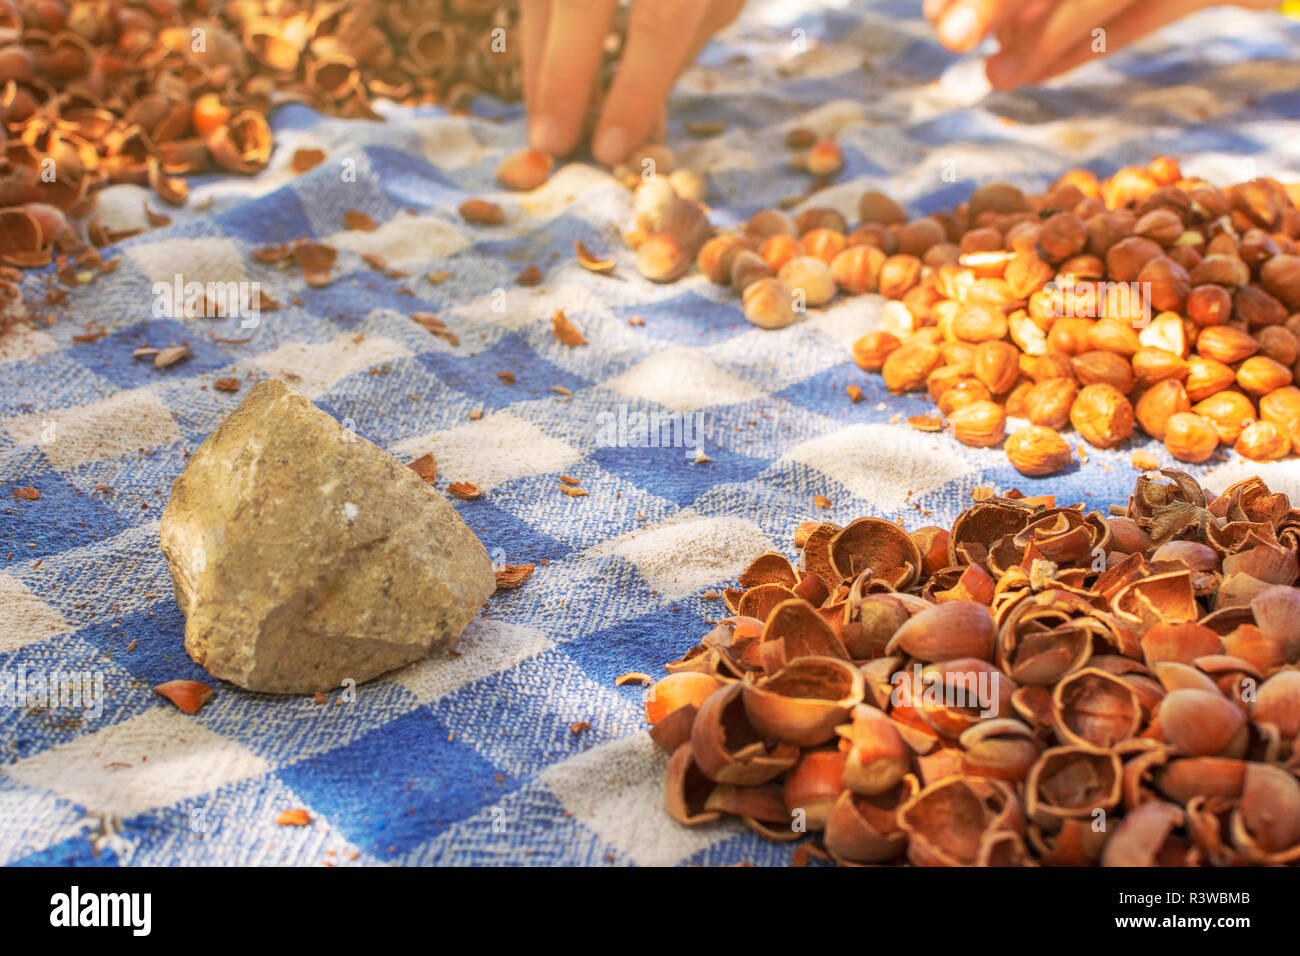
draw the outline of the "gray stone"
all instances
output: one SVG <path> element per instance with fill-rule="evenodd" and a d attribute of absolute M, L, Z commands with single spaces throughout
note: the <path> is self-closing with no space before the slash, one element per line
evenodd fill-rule
<path fill-rule="evenodd" d="M 270 379 L 254 387 L 236 410 L 202 443 L 174 485 L 161 521 L 161 544 L 173 581 L 175 597 L 186 617 L 185 649 L 211 675 L 257 692 L 308 693 L 338 688 L 349 677 L 359 683 L 425 656 L 431 649 L 452 643 L 495 588 L 494 570 L 485 549 L 448 501 L 403 463 L 349 431 L 282 382 Z"/>

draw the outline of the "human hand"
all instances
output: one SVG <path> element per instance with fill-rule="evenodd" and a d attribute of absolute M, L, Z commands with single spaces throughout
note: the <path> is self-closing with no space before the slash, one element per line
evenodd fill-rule
<path fill-rule="evenodd" d="M 742 8 L 745 0 L 634 0 L 618 72 L 604 100 L 601 118 L 591 142 L 595 159 L 609 166 L 627 157 L 661 125 L 667 97 L 680 71 L 697 55 L 714 33 L 730 22 Z M 529 137 L 533 148 L 555 155 L 566 155 L 577 146 L 602 60 L 603 47 L 618 0 L 523 0 L 521 8 L 524 90 L 529 116 Z"/>
<path fill-rule="evenodd" d="M 1119 50 L 1151 32 L 1202 8 L 1218 5 L 1218 0 L 923 0 L 924 15 L 936 24 L 941 42 L 950 49 L 964 53 L 992 34 L 1001 48 L 987 62 L 987 75 L 994 88 L 1003 90 L 1047 80 L 1099 56 Z M 1240 0 L 1234 5 L 1258 9 L 1275 8 L 1277 0 Z"/>

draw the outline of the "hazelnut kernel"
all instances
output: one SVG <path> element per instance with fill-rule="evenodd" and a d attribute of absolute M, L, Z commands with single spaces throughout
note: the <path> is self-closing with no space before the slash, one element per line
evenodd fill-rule
<path fill-rule="evenodd" d="M 1284 457 L 1290 452 L 1290 440 L 1287 432 L 1271 422 L 1257 421 L 1244 426 L 1233 447 L 1236 451 L 1244 457 L 1254 460 L 1276 460 Z"/>
<path fill-rule="evenodd" d="M 782 266 L 791 259 L 804 254 L 799 242 L 794 236 L 783 234 L 771 235 L 763 241 L 758 251 L 760 256 L 774 272 L 779 271 Z"/>
<path fill-rule="evenodd" d="M 743 307 L 746 318 L 755 325 L 765 329 L 780 329 L 793 323 L 796 317 L 791 292 L 780 280 L 770 276 L 757 279 L 745 289 L 743 297 Z"/>
<path fill-rule="evenodd" d="M 882 367 L 882 374 L 887 388 L 892 392 L 898 393 L 922 390 L 930 373 L 939 366 L 941 359 L 938 347 L 914 340 L 906 343 L 891 352 L 887 357 Z"/>
<path fill-rule="evenodd" d="M 1068 465 L 1073 458 L 1069 444 L 1055 430 L 1037 425 L 1029 425 L 1019 429 L 1008 436 L 1004 447 L 1009 461 L 1021 473 L 1034 478 L 1055 473 Z"/>
<path fill-rule="evenodd" d="M 948 421 L 954 437 L 964 444 L 977 447 L 990 447 L 999 444 L 1005 436 L 1006 414 L 1003 408 L 995 402 L 986 400 L 973 402 L 954 411 L 949 417 Z"/>
<path fill-rule="evenodd" d="M 806 305 L 815 307 L 827 304 L 833 299 L 836 291 L 836 285 L 829 266 L 820 259 L 812 256 L 800 256 L 791 259 L 783 265 L 777 276 L 791 291 L 797 297 L 801 294 Z"/>
<path fill-rule="evenodd" d="M 1256 418 L 1256 409 L 1248 397 L 1239 392 L 1224 390 L 1195 404 L 1192 411 L 1214 423 L 1222 444 L 1232 444 L 1236 442 L 1246 424 Z"/>
<path fill-rule="evenodd" d="M 1197 463 L 1205 461 L 1213 455 L 1219 444 L 1219 434 L 1213 423 L 1198 415 L 1186 411 L 1172 414 L 1167 421 L 1164 436 L 1165 447 L 1173 457 L 1183 461 Z"/>
<path fill-rule="evenodd" d="M 1133 408 L 1126 396 L 1112 385 L 1104 383 L 1096 383 L 1082 388 L 1071 409 L 1070 419 L 1073 426 L 1090 444 L 1100 448 L 1111 448 L 1121 443 L 1132 435 L 1135 417 Z"/>
<path fill-rule="evenodd" d="M 679 239 L 673 234 L 666 232 L 655 232 L 646 236 L 637 250 L 637 267 L 640 274 L 646 278 L 656 282 L 671 282 L 682 276 L 690 265 L 690 259 Z"/>
<path fill-rule="evenodd" d="M 1174 379 L 1165 379 L 1156 383 L 1145 391 L 1138 399 L 1134 407 L 1135 416 L 1138 422 L 1147 433 L 1158 439 L 1164 439 L 1168 421 L 1172 415 L 1191 411 L 1191 402 L 1182 383 Z"/>
<path fill-rule="evenodd" d="M 881 250 L 871 245 L 862 244 L 848 247 L 840 252 L 831 263 L 832 275 L 839 287 L 847 293 L 857 295 L 877 291 L 879 284 L 879 278 L 886 256 Z"/>
<path fill-rule="evenodd" d="M 876 331 L 859 338 L 854 344 L 852 351 L 854 361 L 863 369 L 870 372 L 880 371 L 888 355 L 902 345 L 900 339 L 888 332 Z"/>
<path fill-rule="evenodd" d="M 1290 368 L 1266 356 L 1257 355 L 1244 360 L 1237 370 L 1237 383 L 1247 393 L 1257 397 L 1263 395 L 1290 384 L 1292 380 L 1292 374 Z"/>
<path fill-rule="evenodd" d="M 1028 419 L 1033 424 L 1056 430 L 1062 429 L 1068 425 L 1070 410 L 1078 394 L 1078 387 L 1072 379 L 1056 378 L 1039 381 L 1027 395 Z"/>

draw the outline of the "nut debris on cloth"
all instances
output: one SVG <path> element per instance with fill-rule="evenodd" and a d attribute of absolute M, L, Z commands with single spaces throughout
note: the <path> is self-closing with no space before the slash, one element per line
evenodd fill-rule
<path fill-rule="evenodd" d="M 151 864 L 788 864 L 792 852 L 725 822 L 687 831 L 662 812 L 664 758 L 643 731 L 644 686 L 617 677 L 657 667 L 721 610 L 704 592 L 725 590 L 756 555 L 783 547 L 821 494 L 827 522 L 873 514 L 915 526 L 949 524 L 978 487 L 1023 489 L 1101 508 L 1127 499 L 1137 449 L 1167 468 L 1173 461 L 1155 440 L 1096 452 L 1042 483 L 1016 472 L 999 448 L 971 448 L 906 424 L 934 410 L 922 396 L 894 397 L 851 362 L 851 344 L 876 327 L 880 299 L 848 299 L 772 333 L 753 328 L 730 295 L 698 273 L 670 286 L 644 281 L 614 232 L 632 222 L 631 194 L 600 170 L 570 164 L 534 193 L 510 193 L 493 180 L 498 164 L 526 141 L 522 111 L 488 104 L 503 122 L 384 107 L 388 123 L 332 120 L 292 104 L 272 116 L 277 142 L 269 170 L 250 180 L 199 179 L 170 226 L 123 242 L 119 269 L 69 294 L 70 320 L 0 338 L 0 480 L 40 497 L 9 495 L 0 517 L 0 678 L 73 670 L 103 677 L 102 711 L 0 706 L 0 863 Z M 1165 153 L 1215 183 L 1300 171 L 1296 118 L 1300 23 L 1237 9 L 1205 12 L 1049 87 L 988 96 L 978 63 L 943 52 L 914 4 L 860 2 L 798 17 L 811 51 L 791 58 L 787 6 L 756 1 L 682 78 L 668 128 L 681 165 L 707 172 L 712 219 L 724 227 L 807 187 L 807 174 L 790 169 L 784 136 L 797 125 L 837 138 L 845 167 L 815 202 L 851 213 L 863 189 L 878 188 L 920 214 L 953 206 L 982 182 L 1008 180 L 1039 188 L 1075 164 L 1103 173 Z M 498 566 L 538 565 L 526 583 L 493 596 L 450 653 L 417 662 L 346 694 L 262 697 L 213 680 L 183 653 L 183 625 L 157 539 L 167 491 L 192 452 L 260 379 L 281 378 L 348 428 L 408 462 L 433 453 L 438 494 L 459 481 L 481 490 L 472 500 L 450 499 Z M 175 278 L 258 283 L 282 305 L 257 324 L 153 315 L 151 288 Z M 1252 473 L 1300 501 L 1300 479 L 1290 465 L 1229 459 L 1187 469 L 1215 492 Z M 338 249 L 326 283 L 257 260 L 252 251 L 306 237 Z M 653 413 L 679 415 L 696 448 L 636 447 L 619 425 Z M 216 682 L 215 695 L 190 716 L 152 690 L 185 679 Z M 131 357 L 133 349 L 186 345 L 194 355 L 163 368 Z M 466 223 L 456 207 L 474 197 L 500 205 L 504 223 Z M 572 255 L 575 240 L 615 262 L 612 276 L 585 270 Z M 551 332 L 560 308 L 589 344 L 566 347 Z M 290 162 L 296 148 L 322 149 L 327 158 L 296 178 Z M 104 209 L 139 210 L 139 192 L 105 192 Z M 725 121 L 722 133 L 691 139 L 684 125 Z M 374 231 L 345 231 L 349 211 L 370 217 Z M 306 812 L 306 826 L 277 825 L 288 809 Z M 530 265 L 545 275 L 536 286 L 513 282 Z M 559 475 L 577 479 L 586 496 L 561 493 Z M 416 311 L 438 317 L 443 335 L 410 318 Z M 28 300 L 43 287 L 34 271 L 22 278 Z M 73 341 L 88 326 L 108 330 L 91 341 Z"/>

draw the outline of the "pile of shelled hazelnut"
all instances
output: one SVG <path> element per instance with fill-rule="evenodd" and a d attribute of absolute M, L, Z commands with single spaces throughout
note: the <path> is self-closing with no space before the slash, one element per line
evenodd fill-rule
<path fill-rule="evenodd" d="M 1300 356 L 1300 188 L 1263 178 L 1220 190 L 1201 180 L 1184 178 L 1175 160 L 1161 157 L 1145 168 L 1126 167 L 1104 181 L 1084 169 L 1067 172 L 1039 196 L 1002 182 L 982 186 L 955 210 L 911 219 L 897 202 L 875 190 L 861 196 L 856 229 L 836 209 L 812 206 L 792 215 L 780 209 L 761 209 L 740 229 L 715 235 L 699 202 L 679 196 L 659 177 L 636 189 L 637 228 L 631 235 L 642 275 L 659 282 L 678 279 L 694 261 L 708 278 L 741 294 L 745 316 L 760 328 L 777 329 L 793 324 L 801 310 L 828 305 L 839 295 L 877 293 L 886 298 L 880 329 L 857 341 L 852 356 L 864 370 L 880 373 L 893 393 L 927 391 L 958 441 L 977 446 L 1004 446 L 1011 463 L 1025 475 L 1049 475 L 1072 461 L 1071 445 L 1059 433 L 1069 425 L 1096 448 L 1113 448 L 1131 437 L 1137 424 L 1183 462 L 1204 462 L 1224 444 L 1255 460 L 1279 459 L 1300 448 L 1300 388 L 1293 386 Z M 822 141 L 805 156 L 802 166 L 833 174 L 837 154 Z M 1029 422 L 1007 436 L 1007 418 Z"/>

